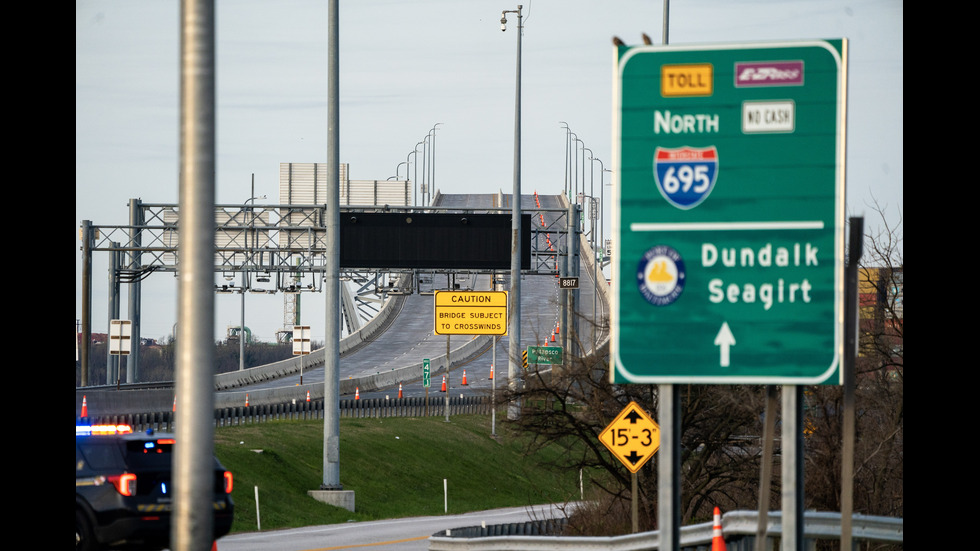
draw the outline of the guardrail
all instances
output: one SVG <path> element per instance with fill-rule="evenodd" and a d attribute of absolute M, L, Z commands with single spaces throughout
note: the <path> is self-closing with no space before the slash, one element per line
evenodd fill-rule
<path fill-rule="evenodd" d="M 281 403 L 217 408 L 214 413 L 215 427 L 260 423 L 279 420 L 323 419 L 323 400 L 312 400 Z M 428 397 L 428 408 L 426 408 L 426 399 L 422 397 L 387 399 L 376 398 L 356 400 L 346 399 L 339 402 L 341 417 L 360 418 L 391 417 L 420 417 L 445 415 L 446 398 L 442 395 Z M 132 426 L 134 431 L 141 432 L 150 429 L 163 432 L 173 432 L 174 411 L 119 414 L 89 416 L 86 421 L 93 424 L 126 424 Z M 489 414 L 492 406 L 488 397 L 478 396 L 462 396 L 449 398 L 449 415 L 476 414 Z"/>
<path fill-rule="evenodd" d="M 429 551 L 537 551 L 545 549 L 559 551 L 626 551 L 659 550 L 659 531 L 654 531 L 611 537 L 589 537 L 554 535 L 560 533 L 565 524 L 559 520 L 457 528 L 436 533 L 429 538 Z M 854 543 L 869 542 L 891 543 L 903 545 L 903 518 L 858 515 L 852 516 L 852 534 Z M 755 511 L 733 511 L 722 515 L 722 530 L 728 551 L 754 551 L 759 514 Z M 814 549 L 818 540 L 839 540 L 841 535 L 841 513 L 808 511 L 804 513 L 804 549 Z M 697 551 L 712 549 L 713 522 L 681 527 L 680 550 Z M 781 511 L 770 511 L 767 516 L 766 550 L 776 549 L 776 541 L 781 537 Z"/>

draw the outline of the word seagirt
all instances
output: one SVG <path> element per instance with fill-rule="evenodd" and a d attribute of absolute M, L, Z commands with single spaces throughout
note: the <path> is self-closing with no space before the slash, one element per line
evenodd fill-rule
<path fill-rule="evenodd" d="M 818 266 L 818 248 L 809 243 L 795 243 L 788 247 L 774 246 L 769 243 L 757 249 L 746 247 L 719 247 L 712 243 L 702 243 L 701 266 L 707 268 L 716 267 L 720 268 L 759 267 L 767 268 L 814 267 Z M 739 302 L 749 304 L 758 303 L 766 310 L 770 310 L 774 304 L 785 303 L 810 303 L 812 299 L 811 293 L 813 286 L 807 278 L 788 282 L 783 278 L 778 278 L 774 281 L 735 283 L 727 283 L 721 278 L 711 278 L 708 283 L 708 297 L 710 302 L 717 304 L 724 302 L 734 304 Z"/>

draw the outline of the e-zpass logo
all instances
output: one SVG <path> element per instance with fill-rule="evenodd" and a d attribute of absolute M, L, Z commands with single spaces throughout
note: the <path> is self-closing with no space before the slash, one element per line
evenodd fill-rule
<path fill-rule="evenodd" d="M 685 210 L 693 208 L 705 200 L 714 188 L 718 170 L 718 155 L 716 147 L 697 148 L 684 146 L 680 148 L 656 148 L 654 162 L 654 175 L 658 189 L 665 199 L 677 208 Z"/>

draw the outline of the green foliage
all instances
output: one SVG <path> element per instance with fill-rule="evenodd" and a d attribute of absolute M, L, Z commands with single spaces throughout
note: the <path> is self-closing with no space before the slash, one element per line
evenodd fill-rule
<path fill-rule="evenodd" d="M 262 530 L 423 515 L 438 515 L 444 512 L 443 478 L 448 481 L 448 513 L 459 513 L 493 508 L 578 500 L 578 472 L 558 471 L 541 466 L 542 462 L 552 461 L 566 451 L 557 446 L 545 447 L 531 457 L 524 454 L 525 441 L 519 436 L 498 433 L 497 439 L 491 437 L 488 416 L 453 416 L 448 424 L 442 417 L 341 419 L 340 481 L 344 490 L 355 491 L 355 512 L 320 503 L 306 494 L 321 487 L 323 472 L 323 421 L 284 421 L 216 429 L 216 455 L 234 475 L 235 532 L 256 531 L 255 487 L 258 487 Z"/>

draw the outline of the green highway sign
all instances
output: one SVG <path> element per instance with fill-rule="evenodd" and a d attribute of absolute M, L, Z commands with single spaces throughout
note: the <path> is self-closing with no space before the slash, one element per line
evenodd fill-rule
<path fill-rule="evenodd" d="M 428 388 L 430 387 L 430 359 L 423 359 L 423 387 Z"/>
<path fill-rule="evenodd" d="M 563 347 L 533 346 L 529 346 L 527 350 L 529 363 L 541 364 L 544 363 L 555 365 L 559 365 L 562 363 Z"/>
<path fill-rule="evenodd" d="M 613 230 L 612 381 L 621 383 L 798 384 L 839 384 L 843 341 L 844 189 L 847 40 L 808 41 L 719 45 L 619 47 L 616 84 Z"/>

